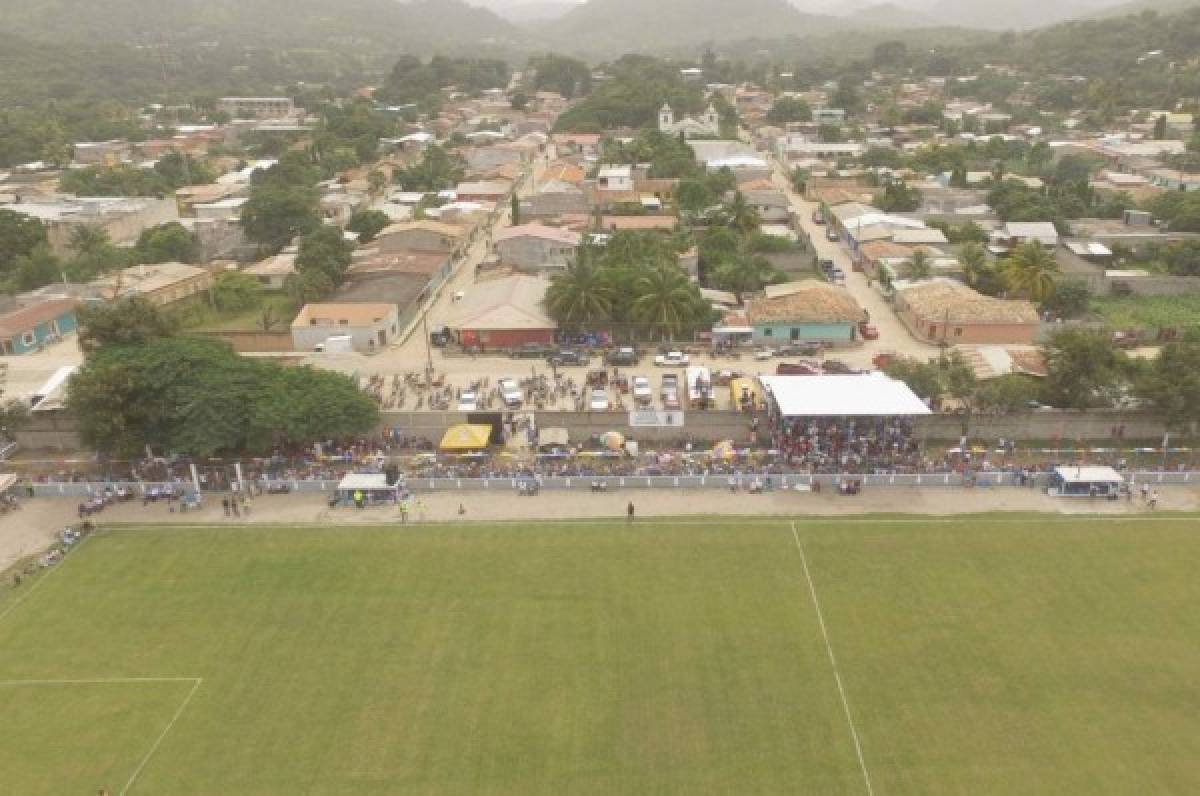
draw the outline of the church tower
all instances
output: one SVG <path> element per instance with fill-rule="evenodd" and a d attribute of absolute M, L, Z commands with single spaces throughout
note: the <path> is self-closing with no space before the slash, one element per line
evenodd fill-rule
<path fill-rule="evenodd" d="M 669 133 L 674 126 L 674 118 L 673 111 L 669 105 L 665 103 L 659 112 L 659 128 L 660 132 Z"/>

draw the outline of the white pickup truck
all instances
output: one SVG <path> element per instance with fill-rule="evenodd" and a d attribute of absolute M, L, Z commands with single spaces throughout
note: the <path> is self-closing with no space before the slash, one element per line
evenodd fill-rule
<path fill-rule="evenodd" d="M 678 350 L 655 356 L 655 365 L 659 367 L 686 367 L 689 363 L 689 356 Z"/>

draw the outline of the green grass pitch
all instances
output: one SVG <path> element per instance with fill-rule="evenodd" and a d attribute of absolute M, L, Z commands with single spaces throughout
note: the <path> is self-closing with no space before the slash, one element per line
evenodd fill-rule
<path fill-rule="evenodd" d="M 90 539 L 57 570 L 0 598 L 0 794 L 206 794 L 835 794 L 1182 793 L 1200 790 L 1200 540 L 1196 522 L 1175 518 L 1124 521 L 996 516 L 945 520 L 857 519 L 781 522 L 513 525 L 410 528 L 115 529 Z"/>

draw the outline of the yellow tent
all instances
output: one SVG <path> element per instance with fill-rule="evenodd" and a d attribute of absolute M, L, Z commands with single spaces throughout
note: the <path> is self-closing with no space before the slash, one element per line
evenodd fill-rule
<path fill-rule="evenodd" d="M 492 427 L 488 425 L 473 425 L 464 424 L 454 426 L 447 430 L 439 446 L 441 450 L 452 451 L 463 451 L 483 449 L 488 447 L 492 431 Z"/>
<path fill-rule="evenodd" d="M 727 460 L 733 459 L 736 455 L 736 450 L 732 440 L 726 440 L 716 444 L 711 453 L 712 459 Z"/>
<path fill-rule="evenodd" d="M 622 450 L 625 444 L 625 439 L 623 435 L 615 431 L 605 433 L 601 437 L 601 442 L 608 450 L 618 451 Z"/>
<path fill-rule="evenodd" d="M 730 381 L 731 406 L 735 410 L 739 410 L 743 407 L 741 403 L 743 391 L 747 392 L 751 396 L 755 408 L 757 409 L 763 405 L 762 396 L 756 381 L 748 378 L 737 378 Z"/>

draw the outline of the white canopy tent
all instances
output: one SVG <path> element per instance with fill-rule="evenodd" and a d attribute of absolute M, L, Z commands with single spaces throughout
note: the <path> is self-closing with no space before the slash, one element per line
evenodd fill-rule
<path fill-rule="evenodd" d="M 932 411 L 907 385 L 878 372 L 864 374 L 789 376 L 760 376 L 759 380 L 782 417 L 884 417 L 929 415 Z"/>
<path fill-rule="evenodd" d="M 355 496 L 361 494 L 366 504 L 390 503 L 395 501 L 397 493 L 397 487 L 388 484 L 387 475 L 382 473 L 350 473 L 343 478 L 337 488 L 337 501 L 343 503 L 350 503 L 355 501 Z"/>
<path fill-rule="evenodd" d="M 1124 477 L 1112 467 L 1102 466 L 1060 466 L 1055 468 L 1054 475 L 1051 481 L 1050 494 L 1063 497 L 1103 497 L 1114 498 L 1118 496 L 1125 481 Z"/>

